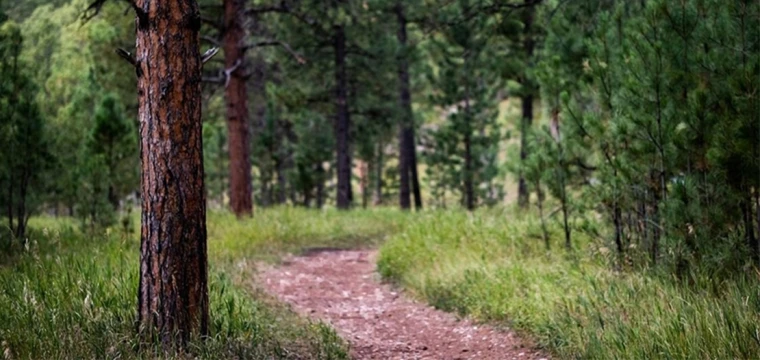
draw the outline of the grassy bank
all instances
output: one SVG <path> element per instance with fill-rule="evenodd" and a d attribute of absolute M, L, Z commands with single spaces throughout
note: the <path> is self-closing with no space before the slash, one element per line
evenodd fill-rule
<path fill-rule="evenodd" d="M 136 235 L 126 235 L 116 228 L 92 234 L 82 234 L 76 222 L 64 219 L 34 218 L 27 249 L 17 246 L 13 255 L 5 255 L 0 267 L 0 351 L 5 359 L 112 358 L 140 358 L 155 355 L 151 349 L 139 349 L 134 333 L 139 243 Z M 209 214 L 210 297 L 212 326 L 210 340 L 193 345 L 193 355 L 202 358 L 218 358 L 347 359 L 347 346 L 327 325 L 305 321 L 250 286 L 251 266 L 238 266 L 248 261 L 275 260 L 286 252 L 296 252 L 307 247 L 334 247 L 367 245 L 394 228 L 397 215 L 390 211 L 342 213 L 335 211 L 320 212 L 286 208 L 261 211 L 251 220 L 240 221 L 227 214 Z"/>
<path fill-rule="evenodd" d="M 472 215 L 456 212 L 424 214 L 382 246 L 378 266 L 383 276 L 402 285 L 437 307 L 486 321 L 503 322 L 530 335 L 560 358 L 600 359 L 702 359 L 755 358 L 760 352 L 760 288 L 758 280 L 725 281 L 717 283 L 708 279 L 688 287 L 646 272 L 615 273 L 605 264 L 603 244 L 595 244 L 589 239 L 577 236 L 576 256 L 569 259 L 561 248 L 558 229 L 554 229 L 555 251 L 547 253 L 539 236 L 540 229 L 536 219 L 515 217 L 508 213 L 482 212 Z"/>

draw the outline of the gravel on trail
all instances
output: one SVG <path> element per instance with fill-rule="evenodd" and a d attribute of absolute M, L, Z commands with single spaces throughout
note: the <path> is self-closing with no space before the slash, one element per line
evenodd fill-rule
<path fill-rule="evenodd" d="M 280 300 L 290 304 L 298 313 L 326 322 L 335 328 L 339 335 L 350 343 L 352 359 L 431 359 L 536 360 L 549 358 L 513 332 L 476 323 L 433 308 L 423 303 L 411 299 L 390 285 L 381 283 L 375 269 L 376 251 L 323 249 L 311 251 L 302 256 L 287 257 L 280 266 L 261 268 L 258 274 L 258 282 L 266 291 Z"/>

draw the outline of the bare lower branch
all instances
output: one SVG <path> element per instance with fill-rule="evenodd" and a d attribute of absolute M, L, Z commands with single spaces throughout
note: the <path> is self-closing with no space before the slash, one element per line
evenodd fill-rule
<path fill-rule="evenodd" d="M 236 71 L 242 64 L 242 60 L 238 59 L 233 66 L 229 68 L 224 70 L 225 82 L 224 80 L 225 88 L 229 85 L 229 84 L 232 73 Z"/>
<path fill-rule="evenodd" d="M 82 20 L 84 24 L 99 14 L 102 9 L 103 5 L 109 0 L 94 0 L 85 10 L 82 14 Z M 136 15 L 141 24 L 147 24 L 147 14 L 142 8 L 138 7 L 134 0 L 125 0 L 135 12 Z M 127 11 L 130 9 L 125 9 L 125 15 Z"/>
<path fill-rule="evenodd" d="M 107 0 L 95 0 L 88 6 L 82 14 L 82 21 L 87 22 L 99 14 L 103 6 Z"/>
<path fill-rule="evenodd" d="M 116 54 L 133 66 L 137 68 L 137 64 L 136 60 L 132 54 L 126 50 L 121 48 L 119 48 L 115 50 Z"/>
<path fill-rule="evenodd" d="M 204 64 L 213 58 L 219 51 L 219 49 L 215 47 L 213 47 L 206 51 L 201 57 L 202 63 Z"/>

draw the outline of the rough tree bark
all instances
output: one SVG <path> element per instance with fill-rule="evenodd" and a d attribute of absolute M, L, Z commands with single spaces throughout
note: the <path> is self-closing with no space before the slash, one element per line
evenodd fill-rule
<path fill-rule="evenodd" d="M 253 210 L 252 201 L 252 182 L 250 152 L 250 130 L 248 106 L 248 94 L 246 86 L 247 67 L 243 42 L 246 34 L 243 25 L 243 16 L 245 8 L 245 0 L 224 0 L 224 17 L 223 40 L 225 59 L 225 65 L 228 70 L 233 70 L 230 74 L 225 90 L 225 96 L 227 116 L 229 159 L 230 207 L 237 216 L 251 215 Z"/>
<path fill-rule="evenodd" d="M 534 84 L 525 75 L 522 80 L 523 92 L 521 97 L 522 107 L 521 130 L 521 141 L 520 158 L 521 164 L 525 164 L 529 151 L 527 141 L 527 136 L 533 121 Z M 529 6 L 524 10 L 523 21 L 524 25 L 523 34 L 524 38 L 523 45 L 527 62 L 533 58 L 535 46 L 535 41 L 532 35 L 535 10 L 533 6 Z M 518 203 L 521 208 L 526 208 L 529 204 L 529 192 L 527 187 L 527 183 L 522 172 L 519 173 L 518 195 Z M 527 3 L 533 0 L 526 0 Z M 526 69 L 529 65 L 530 64 L 526 64 Z"/>
<path fill-rule="evenodd" d="M 199 31 L 201 23 L 197 2 L 193 0 L 160 1 L 134 0 L 134 7 L 137 13 L 136 48 L 135 66 L 138 78 L 138 93 L 142 167 L 141 184 L 142 212 L 140 278 L 138 294 L 138 328 L 147 336 L 157 336 L 165 347 L 185 345 L 193 334 L 207 336 L 209 323 L 208 308 L 206 231 L 206 206 L 202 149 L 201 118 L 201 59 L 199 47 Z"/>
<path fill-rule="evenodd" d="M 337 207 L 340 209 L 350 209 L 352 200 L 351 185 L 351 161 L 350 138 L 350 119 L 348 105 L 348 88 L 346 70 L 346 43 L 345 30 L 342 25 L 336 25 L 333 29 L 333 46 L 335 58 L 335 100 L 336 112 L 334 128 L 336 143 L 337 169 Z"/>

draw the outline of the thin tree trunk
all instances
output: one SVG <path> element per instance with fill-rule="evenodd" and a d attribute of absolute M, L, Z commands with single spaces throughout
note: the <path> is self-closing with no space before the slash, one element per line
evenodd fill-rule
<path fill-rule="evenodd" d="M 521 165 L 524 166 L 529 153 L 527 138 L 533 119 L 534 83 L 528 78 L 526 70 L 522 80 L 523 93 L 521 97 L 522 107 L 521 130 L 521 142 L 520 157 Z M 523 33 L 524 38 L 523 45 L 527 61 L 531 63 L 534 53 L 535 45 L 535 41 L 533 37 L 534 10 L 534 6 L 529 6 L 524 10 L 523 17 L 524 26 Z M 529 193 L 525 179 L 522 170 L 519 174 L 518 191 L 518 205 L 522 208 L 527 208 L 529 204 Z M 533 0 L 525 0 L 526 4 Z M 531 65 L 526 64 L 526 69 Z"/>
<path fill-rule="evenodd" d="M 245 0 L 224 0 L 224 40 L 225 66 L 228 70 L 232 70 L 225 88 L 226 109 L 227 113 L 230 189 L 230 207 L 237 216 L 251 215 L 253 210 L 252 203 L 252 184 L 250 150 L 250 129 L 248 107 L 248 94 L 246 85 L 247 67 L 243 42 L 246 36 L 242 18 L 245 8 Z"/>
<path fill-rule="evenodd" d="M 283 205 L 287 203 L 287 187 L 286 168 L 286 163 L 284 159 L 283 160 L 284 155 L 281 150 L 276 163 L 276 171 L 278 192 L 277 193 L 277 202 L 279 205 Z"/>
<path fill-rule="evenodd" d="M 369 172 L 369 167 L 372 165 L 367 162 L 360 160 L 358 168 L 360 185 L 360 189 L 362 197 L 362 208 L 365 209 L 368 207 L 370 195 Z"/>
<path fill-rule="evenodd" d="M 410 162 L 412 189 L 414 198 L 415 208 L 416 211 L 422 210 L 423 206 L 419 179 L 416 150 L 415 135 L 414 127 L 409 128 L 409 134 L 411 146 L 410 158 Z"/>
<path fill-rule="evenodd" d="M 751 194 L 747 193 L 741 202 L 741 206 L 745 225 L 745 237 L 751 258 L 755 264 L 758 264 L 760 259 L 760 243 L 759 245 L 755 233 L 755 229 L 753 225 L 753 213 L 752 198 Z"/>
<path fill-rule="evenodd" d="M 415 208 L 419 211 L 422 207 L 422 203 L 417 172 L 417 167 L 414 123 L 411 96 L 411 92 L 408 57 L 407 24 L 403 2 L 397 1 L 395 8 L 398 28 L 397 37 L 401 50 L 397 59 L 398 69 L 400 105 L 402 113 L 399 134 L 399 144 L 400 204 L 401 209 L 407 209 L 411 208 L 410 193 L 414 193 Z"/>
<path fill-rule="evenodd" d="M 545 197 L 540 184 L 540 179 L 537 178 L 534 185 L 535 185 L 537 194 L 537 206 L 539 211 L 539 215 L 541 223 L 542 235 L 545 246 L 547 251 L 550 250 L 551 245 L 545 218 L 544 215 L 544 210 L 543 205 Z"/>
<path fill-rule="evenodd" d="M 24 162 L 22 166 L 22 171 L 19 184 L 19 198 L 16 216 L 17 226 L 16 237 L 19 239 L 25 239 L 26 223 L 28 217 L 26 205 L 28 187 L 32 173 L 29 163 Z M 29 129 L 25 126 L 22 131 L 24 131 L 24 141 L 22 147 L 25 151 L 29 151 Z"/>
<path fill-rule="evenodd" d="M 303 207 L 307 208 L 311 207 L 312 195 L 314 188 L 311 184 L 308 187 L 304 189 L 303 194 L 304 194 L 303 203 Z"/>
<path fill-rule="evenodd" d="M 384 157 L 384 146 L 382 141 L 378 143 L 377 150 L 377 158 L 374 169 L 375 173 L 374 193 L 373 198 L 373 205 L 376 206 L 381 205 L 383 200 L 383 179 Z"/>
<path fill-rule="evenodd" d="M 464 134 L 464 144 L 465 148 L 464 159 L 464 201 L 466 209 L 472 211 L 475 207 L 473 176 L 472 154 L 471 147 L 472 147 L 471 140 L 472 135 L 471 132 L 471 121 L 469 92 L 465 99 L 465 118 L 466 124 Z"/>
<path fill-rule="evenodd" d="M 8 199 L 8 210 L 9 227 L 11 232 L 15 234 L 17 230 L 14 225 L 14 214 L 13 210 L 14 196 L 14 184 L 15 180 L 14 175 L 14 164 L 12 160 L 8 160 L 8 164 L 11 169 L 9 176 Z M 18 67 L 18 58 L 16 55 L 13 59 L 12 73 L 13 91 L 9 100 L 10 110 L 11 114 L 15 113 L 16 96 L 19 92 L 18 87 L 17 71 Z M 11 154 L 15 153 L 15 141 L 11 141 L 10 148 L 10 152 Z"/>
<path fill-rule="evenodd" d="M 569 227 L 569 218 L 568 199 L 566 187 L 565 161 L 564 156 L 564 151 L 561 134 L 559 114 L 559 108 L 553 108 L 550 127 L 550 132 L 556 143 L 558 148 L 558 160 L 559 165 L 558 172 L 558 178 L 559 182 L 561 207 L 563 215 L 563 224 L 565 236 L 565 246 L 568 251 L 572 249 L 571 236 L 571 231 Z"/>
<path fill-rule="evenodd" d="M 316 189 L 316 196 L 317 208 L 321 210 L 324 205 L 325 195 L 325 171 L 322 164 L 318 164 L 315 171 L 316 175 L 317 184 Z"/>
<path fill-rule="evenodd" d="M 624 255 L 624 250 L 622 238 L 623 234 L 622 215 L 620 206 L 616 198 L 613 204 L 613 220 L 615 231 L 615 242 L 619 258 L 622 260 Z"/>
<path fill-rule="evenodd" d="M 406 151 L 407 145 L 406 146 L 407 139 L 403 125 L 399 130 L 399 145 L 400 149 L 399 154 L 399 205 L 401 209 L 406 210 L 410 209 L 411 205 L 410 196 L 409 167 L 408 152 Z"/>
<path fill-rule="evenodd" d="M 270 187 L 268 178 L 268 171 L 262 166 L 260 174 L 261 198 L 261 203 L 263 207 L 267 207 L 271 205 Z"/>
<path fill-rule="evenodd" d="M 651 217 L 652 221 L 651 230 L 652 234 L 651 245 L 651 260 L 653 265 L 656 265 L 659 257 L 660 227 L 660 215 L 659 211 L 660 195 L 660 191 L 657 189 L 653 189 L 653 193 Z M 651 171 L 652 182 L 658 181 L 655 176 L 656 170 Z"/>
<path fill-rule="evenodd" d="M 398 28 L 397 33 L 397 37 L 401 50 L 397 58 L 397 70 L 399 81 L 399 99 L 401 111 L 399 130 L 399 205 L 401 209 L 407 210 L 411 208 L 410 193 L 410 165 L 409 138 L 407 135 L 407 129 L 412 121 L 411 106 L 411 98 L 409 86 L 409 81 L 408 66 L 405 54 L 407 38 L 405 17 L 403 3 L 399 1 L 396 3 L 395 10 Z"/>
<path fill-rule="evenodd" d="M 335 128 L 337 165 L 337 207 L 340 209 L 350 209 L 352 200 L 351 173 L 350 118 L 348 108 L 346 64 L 346 44 L 345 29 L 341 24 L 334 27 L 333 42 L 335 61 L 335 97 L 336 115 L 334 128 Z"/>
<path fill-rule="evenodd" d="M 525 164 L 529 151 L 527 142 L 528 134 L 533 118 L 533 95 L 526 95 L 521 98 L 522 104 L 521 133 L 521 137 L 520 158 L 521 164 Z M 522 169 L 519 174 L 518 191 L 518 205 L 522 208 L 526 208 L 529 204 L 529 193 L 526 180 L 522 171 Z"/>
<path fill-rule="evenodd" d="M 25 230 L 26 206 L 26 184 L 27 180 L 25 174 L 24 174 L 21 181 L 20 186 L 19 200 L 17 205 L 16 222 L 16 233 L 15 235 L 17 239 L 25 239 Z M 24 173 L 27 172 L 25 168 Z"/>
<path fill-rule="evenodd" d="M 12 233 L 15 233 L 14 223 L 13 200 L 13 176 L 11 171 L 10 179 L 8 189 L 8 194 L 7 215 L 9 223 L 9 228 Z"/>
<path fill-rule="evenodd" d="M 135 0 L 137 15 L 136 48 L 142 172 L 141 179 L 142 214 L 140 276 L 138 295 L 138 323 L 140 331 L 148 338 L 157 335 L 164 347 L 184 346 L 193 334 L 207 335 L 209 330 L 206 233 L 206 203 L 204 181 L 201 111 L 201 61 L 199 44 L 200 16 L 197 2 L 193 0 L 161 1 Z"/>

